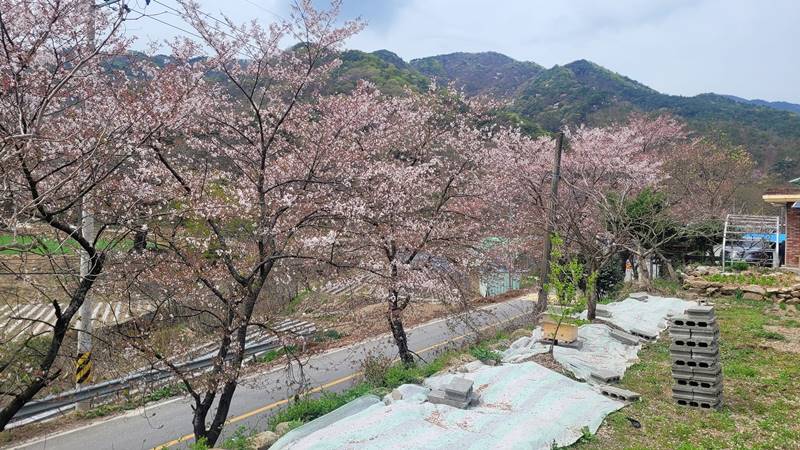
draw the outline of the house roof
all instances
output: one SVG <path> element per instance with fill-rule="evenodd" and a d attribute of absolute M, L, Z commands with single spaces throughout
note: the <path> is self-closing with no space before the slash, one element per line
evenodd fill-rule
<path fill-rule="evenodd" d="M 785 185 L 767 189 L 762 196 L 762 199 L 766 202 L 776 204 L 781 204 L 799 202 L 800 200 L 800 186 L 796 185 Z"/>

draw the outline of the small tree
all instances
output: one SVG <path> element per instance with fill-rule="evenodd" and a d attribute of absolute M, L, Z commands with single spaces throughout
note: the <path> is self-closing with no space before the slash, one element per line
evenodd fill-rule
<path fill-rule="evenodd" d="M 575 258 L 565 260 L 566 256 L 564 252 L 564 240 L 557 234 L 550 239 L 552 244 L 549 282 L 545 289 L 555 291 L 555 305 L 559 308 L 558 312 L 550 315 L 555 317 L 556 325 L 549 351 L 552 355 L 558 332 L 562 324 L 575 314 L 581 312 L 587 304 L 587 298 L 590 294 L 589 290 L 595 289 L 597 276 L 596 270 L 586 277 L 583 265 Z M 580 285 L 585 282 L 588 290 L 585 294 L 580 292 Z"/>

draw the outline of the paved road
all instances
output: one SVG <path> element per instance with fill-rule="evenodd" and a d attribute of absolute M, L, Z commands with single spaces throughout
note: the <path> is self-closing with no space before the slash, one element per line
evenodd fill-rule
<path fill-rule="evenodd" d="M 11 444 L 20 449 L 57 449 L 80 450 L 96 449 L 137 450 L 163 446 L 177 448 L 186 448 L 186 442 L 191 440 L 191 402 L 186 396 L 151 405 L 136 411 L 23 443 Z M 429 358 L 447 348 L 473 336 L 474 328 L 501 323 L 506 324 L 513 322 L 525 323 L 534 305 L 530 300 L 519 298 L 478 309 L 465 317 L 435 320 L 411 329 L 408 334 L 410 347 L 424 358 Z M 234 397 L 225 431 L 230 434 L 240 426 L 264 430 L 269 416 L 286 404 L 287 392 L 293 392 L 287 381 L 298 376 L 284 366 L 271 371 L 253 376 L 240 384 Z M 361 363 L 366 354 L 380 354 L 391 357 L 397 356 L 390 336 L 386 335 L 314 356 L 307 362 L 304 373 L 316 393 L 322 390 L 340 391 L 350 386 L 358 379 Z M 470 325 L 465 324 L 465 318 L 469 319 Z"/>

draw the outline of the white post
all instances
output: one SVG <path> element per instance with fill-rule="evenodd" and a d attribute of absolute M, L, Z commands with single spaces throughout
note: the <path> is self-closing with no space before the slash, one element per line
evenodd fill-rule
<path fill-rule="evenodd" d="M 92 346 L 92 323 L 93 303 L 91 296 L 87 294 L 79 310 L 79 320 L 77 324 L 77 352 L 75 376 L 76 387 L 79 388 L 91 382 L 92 362 L 91 358 Z M 96 237 L 94 223 L 94 219 L 89 210 L 85 196 L 81 201 L 81 232 L 83 239 L 93 243 Z M 95 9 L 93 0 L 87 0 L 87 45 L 93 52 L 95 43 Z M 80 255 L 80 283 L 86 278 L 91 270 L 91 261 L 87 252 L 81 248 Z M 78 411 L 86 410 L 90 405 L 87 400 L 76 404 Z"/>

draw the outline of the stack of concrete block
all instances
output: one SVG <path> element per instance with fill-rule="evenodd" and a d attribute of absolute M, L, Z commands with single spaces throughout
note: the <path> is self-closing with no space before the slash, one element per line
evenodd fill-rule
<path fill-rule="evenodd" d="M 688 308 L 683 315 L 670 318 L 670 352 L 672 363 L 672 372 L 675 383 L 673 387 L 673 397 L 678 404 L 701 409 L 719 409 L 722 405 L 722 372 L 719 348 L 719 328 L 713 306 L 702 305 Z"/>
<path fill-rule="evenodd" d="M 473 381 L 460 377 L 454 377 L 451 382 L 440 389 L 434 390 L 429 393 L 427 399 L 430 403 L 439 404 L 443 404 L 457 408 L 466 409 L 468 406 L 476 404 L 478 400 L 477 396 L 473 393 Z"/>

